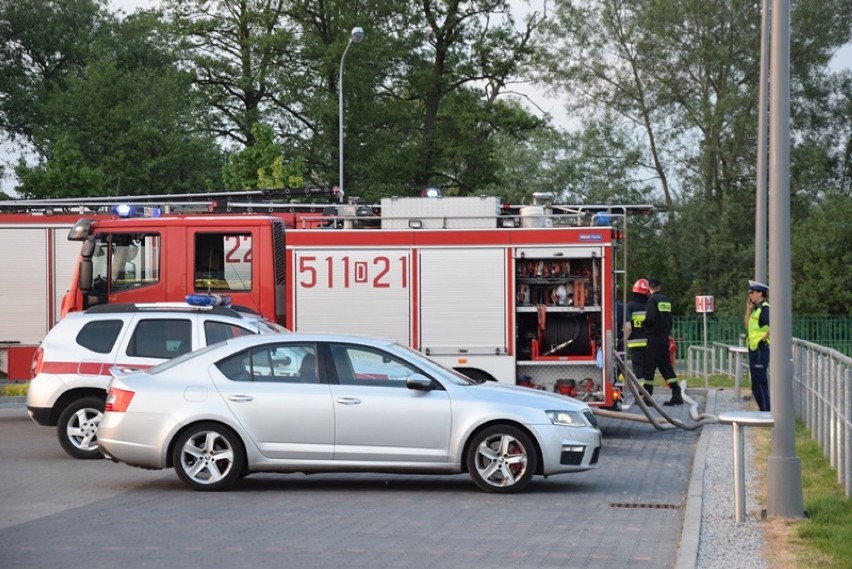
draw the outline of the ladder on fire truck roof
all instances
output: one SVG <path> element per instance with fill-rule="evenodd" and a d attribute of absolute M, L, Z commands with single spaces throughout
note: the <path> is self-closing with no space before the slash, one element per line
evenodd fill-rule
<path fill-rule="evenodd" d="M 342 202 L 343 196 L 337 188 L 322 187 L 324 188 L 295 188 L 167 194 L 25 199 L 0 201 L 0 211 L 11 213 L 41 213 L 49 215 L 55 213 L 85 214 L 100 213 L 109 213 L 112 207 L 127 204 L 143 206 L 159 207 L 164 214 L 185 212 L 214 213 L 244 212 L 251 211 L 261 213 L 300 204 L 295 204 L 293 200 L 309 199 L 318 202 L 310 204 L 315 208 L 319 202 L 329 203 Z"/>
<path fill-rule="evenodd" d="M 30 213 L 47 215 L 64 213 L 81 215 L 110 213 L 114 206 L 129 204 L 137 206 L 159 207 L 162 214 L 179 213 L 302 213 L 306 212 L 333 215 L 342 215 L 333 208 L 346 205 L 359 207 L 358 215 L 380 216 L 381 206 L 364 204 L 358 197 L 351 197 L 344 203 L 344 197 L 337 187 L 320 187 L 316 188 L 291 188 L 167 194 L 25 199 L 0 201 L 0 212 L 11 213 Z M 553 214 L 564 215 L 585 216 L 605 213 L 618 217 L 633 214 L 646 215 L 660 208 L 650 204 L 593 204 L 569 205 L 552 203 L 552 198 L 539 201 L 541 194 L 534 194 L 533 205 L 545 205 Z M 516 215 L 525 204 L 503 206 L 503 214 Z M 421 198 L 441 200 L 446 198 Z"/>

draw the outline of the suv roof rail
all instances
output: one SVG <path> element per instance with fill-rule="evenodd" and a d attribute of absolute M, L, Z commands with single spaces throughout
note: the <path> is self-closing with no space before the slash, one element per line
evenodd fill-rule
<path fill-rule="evenodd" d="M 239 305 L 223 306 L 194 306 L 179 302 L 162 302 L 160 303 L 128 303 L 96 305 L 86 310 L 86 313 L 97 313 L 101 314 L 139 312 L 176 311 L 189 312 L 208 312 L 212 314 L 242 318 L 246 315 L 260 316 L 256 311 L 248 307 Z"/>

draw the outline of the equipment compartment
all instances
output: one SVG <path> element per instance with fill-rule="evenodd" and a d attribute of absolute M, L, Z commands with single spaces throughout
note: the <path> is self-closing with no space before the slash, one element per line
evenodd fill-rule
<path fill-rule="evenodd" d="M 601 259 L 592 253 L 590 257 L 578 258 L 566 258 L 558 256 L 536 258 L 530 257 L 517 258 L 515 262 L 515 281 L 518 360 L 587 362 L 595 359 L 601 333 L 601 291 L 600 287 Z"/>

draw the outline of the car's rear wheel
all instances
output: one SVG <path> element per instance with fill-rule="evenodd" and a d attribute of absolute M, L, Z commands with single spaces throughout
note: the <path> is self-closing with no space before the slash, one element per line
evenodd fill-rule
<path fill-rule="evenodd" d="M 537 461 L 537 450 L 529 436 L 518 428 L 508 425 L 496 425 L 487 428 L 476 434 L 469 445 L 466 458 L 468 471 L 474 483 L 483 491 L 497 493 L 509 493 L 522 491 L 529 484 L 535 472 Z"/>
<path fill-rule="evenodd" d="M 71 456 L 78 459 L 95 459 L 104 458 L 98 450 L 97 435 L 97 428 L 102 418 L 105 403 L 103 399 L 91 396 L 78 399 L 66 407 L 60 415 L 57 426 L 57 433 L 60 444 L 64 451 Z"/>
<path fill-rule="evenodd" d="M 177 440 L 173 452 L 174 467 L 180 479 L 195 490 L 207 491 L 222 490 L 231 486 L 244 474 L 245 458 L 244 447 L 238 435 L 229 428 L 218 423 L 206 422 L 189 427 Z"/>

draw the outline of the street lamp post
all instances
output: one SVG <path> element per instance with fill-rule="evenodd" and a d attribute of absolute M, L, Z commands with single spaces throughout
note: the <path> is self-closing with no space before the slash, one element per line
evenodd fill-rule
<path fill-rule="evenodd" d="M 344 185 L 344 114 L 343 91 L 344 62 L 346 54 L 352 45 L 361 41 L 364 36 L 364 30 L 360 27 L 354 27 L 351 32 L 349 41 L 342 55 L 340 64 L 339 77 L 339 188 L 341 195 L 343 195 Z"/>

